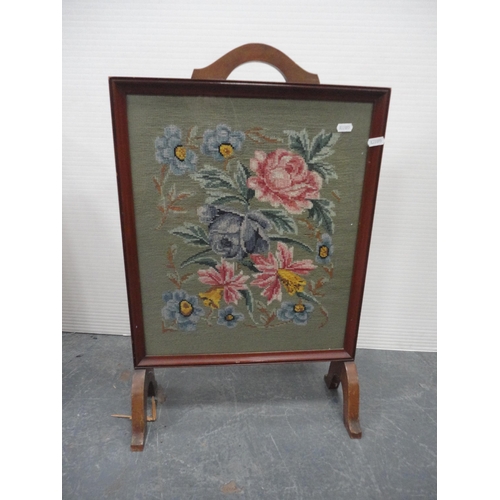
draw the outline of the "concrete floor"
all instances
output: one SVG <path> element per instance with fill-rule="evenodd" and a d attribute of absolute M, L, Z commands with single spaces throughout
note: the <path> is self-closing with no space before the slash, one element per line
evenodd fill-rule
<path fill-rule="evenodd" d="M 363 435 L 362 440 L 350 440 L 343 425 L 341 391 L 329 391 L 323 381 L 329 363 L 313 363 L 156 369 L 156 378 L 167 399 L 158 405 L 157 421 L 149 424 L 144 452 L 130 452 L 130 421 L 111 417 L 114 413 L 130 415 L 130 387 L 133 368 L 130 337 L 79 334 L 63 334 L 63 375 L 62 484 L 64 500 L 139 499 L 199 500 L 222 499 L 382 499 L 436 499 L 436 354 L 358 349 L 356 357 L 361 393 L 360 419 Z"/>

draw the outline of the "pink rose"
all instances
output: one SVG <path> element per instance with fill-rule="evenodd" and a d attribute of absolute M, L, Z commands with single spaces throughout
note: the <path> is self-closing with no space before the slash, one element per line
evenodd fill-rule
<path fill-rule="evenodd" d="M 266 155 L 263 151 L 255 151 L 254 158 L 250 159 L 250 169 L 257 174 L 249 178 L 246 185 L 255 191 L 256 198 L 261 201 L 267 201 L 274 207 L 282 206 L 290 213 L 299 214 L 305 209 L 313 208 L 310 199 L 319 199 L 319 191 L 322 186 L 322 179 L 318 173 L 309 170 L 303 158 L 299 155 L 283 149 L 279 149 Z"/>

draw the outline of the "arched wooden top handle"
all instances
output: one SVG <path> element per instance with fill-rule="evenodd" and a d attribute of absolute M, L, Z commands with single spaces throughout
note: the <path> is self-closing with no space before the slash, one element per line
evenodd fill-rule
<path fill-rule="evenodd" d="M 232 71 L 242 64 L 250 62 L 261 62 L 266 63 L 276 68 L 283 76 L 287 83 L 303 83 L 320 84 L 318 74 L 309 73 L 299 66 L 291 59 L 282 52 L 271 46 L 263 44 L 254 43 L 250 43 L 234 49 L 223 56 L 210 65 L 204 68 L 193 70 L 192 79 L 216 80 L 226 80 Z"/>

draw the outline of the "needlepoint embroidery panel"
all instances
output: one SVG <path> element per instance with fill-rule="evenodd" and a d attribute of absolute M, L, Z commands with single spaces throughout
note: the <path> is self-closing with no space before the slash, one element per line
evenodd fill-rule
<path fill-rule="evenodd" d="M 183 355 L 343 349 L 344 338 L 372 109 L 371 103 L 217 97 L 153 96 L 128 95 L 127 107 L 133 191 L 146 355 Z M 337 133 L 338 123 L 353 123 L 350 133 Z"/>

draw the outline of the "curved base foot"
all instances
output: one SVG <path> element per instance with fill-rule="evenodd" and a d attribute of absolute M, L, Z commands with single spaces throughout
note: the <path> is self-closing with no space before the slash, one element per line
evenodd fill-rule
<path fill-rule="evenodd" d="M 132 413 L 131 417 L 132 425 L 132 434 L 131 451 L 143 451 L 147 429 L 147 396 L 156 396 L 157 389 L 157 385 L 154 374 L 154 371 L 151 367 L 146 369 L 136 369 L 133 376 L 131 393 L 132 397 L 131 403 L 132 407 Z"/>
<path fill-rule="evenodd" d="M 335 361 L 330 364 L 328 373 L 324 378 L 329 389 L 337 389 L 340 383 L 342 385 L 343 395 L 343 409 L 344 423 L 348 433 L 351 438 L 359 439 L 362 435 L 361 428 L 359 422 L 359 381 L 356 366 L 353 361 L 347 362 L 341 362 Z"/>

